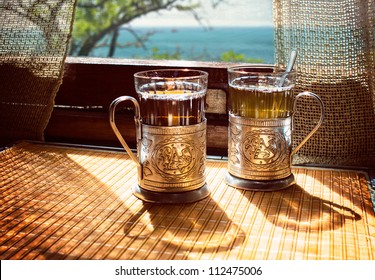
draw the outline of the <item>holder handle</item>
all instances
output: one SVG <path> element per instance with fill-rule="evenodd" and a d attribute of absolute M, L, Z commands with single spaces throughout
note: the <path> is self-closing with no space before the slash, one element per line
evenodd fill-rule
<path fill-rule="evenodd" d="M 318 102 L 320 106 L 320 109 L 321 113 L 320 118 L 317 124 L 316 125 L 311 131 L 301 142 L 291 153 L 290 158 L 292 159 L 293 156 L 311 137 L 319 128 L 322 124 L 324 120 L 325 112 L 324 105 L 320 97 L 314 93 L 305 91 L 298 94 L 295 98 L 293 107 L 292 126 L 292 131 L 294 131 L 294 114 L 296 111 L 297 103 L 298 99 L 302 97 L 303 96 L 307 96 L 315 98 Z"/>
<path fill-rule="evenodd" d="M 117 105 L 122 102 L 126 101 L 130 101 L 133 103 L 135 111 L 134 119 L 136 128 L 136 137 L 137 149 L 137 153 L 139 153 L 139 145 L 141 136 L 140 113 L 140 107 L 136 99 L 130 96 L 121 96 L 111 102 L 109 109 L 109 121 L 113 131 L 125 150 L 133 161 L 137 164 L 138 168 L 138 170 L 141 170 L 141 165 L 139 160 L 139 156 L 135 156 L 127 144 L 122 135 L 118 129 L 115 122 L 115 113 Z"/>

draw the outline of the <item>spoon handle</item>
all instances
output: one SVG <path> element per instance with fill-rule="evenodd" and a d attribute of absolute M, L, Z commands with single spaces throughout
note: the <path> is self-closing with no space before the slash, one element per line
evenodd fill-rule
<path fill-rule="evenodd" d="M 285 72 L 280 79 L 277 84 L 277 86 L 282 87 L 284 84 L 286 78 L 290 71 L 292 70 L 296 60 L 297 55 L 297 51 L 296 50 L 292 50 L 290 56 L 289 61 L 287 65 L 287 67 Z"/>

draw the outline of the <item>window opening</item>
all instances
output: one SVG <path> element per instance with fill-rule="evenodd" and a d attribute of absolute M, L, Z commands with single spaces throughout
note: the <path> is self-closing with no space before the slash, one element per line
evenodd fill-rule
<path fill-rule="evenodd" d="M 69 55 L 74 56 L 109 57 L 141 59 L 160 59 L 206 61 L 247 62 L 274 63 L 274 46 L 272 18 L 272 0 L 156 0 L 131 1 L 115 0 L 78 0 Z"/>

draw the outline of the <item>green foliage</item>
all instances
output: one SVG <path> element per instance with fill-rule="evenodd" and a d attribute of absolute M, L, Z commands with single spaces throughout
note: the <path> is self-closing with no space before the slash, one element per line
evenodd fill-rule
<path fill-rule="evenodd" d="M 244 55 L 245 54 L 236 53 L 235 51 L 231 50 L 228 51 L 221 54 L 221 61 L 226 62 L 243 62 L 256 63 L 260 63 L 265 62 L 261 59 L 253 58 L 249 58 Z"/>
<path fill-rule="evenodd" d="M 263 63 L 264 61 L 265 60 L 255 58 L 251 58 L 247 57 L 243 54 L 237 53 L 233 50 L 229 50 L 221 54 L 220 58 L 217 60 L 224 62 L 238 62 L 259 63 Z M 182 54 L 179 48 L 177 46 L 173 53 L 164 52 L 160 52 L 159 48 L 155 47 L 154 46 L 151 50 L 151 55 L 147 58 L 151 59 L 162 60 L 181 60 L 182 58 Z M 203 58 L 207 57 L 207 54 L 203 53 L 195 56 L 197 57 L 193 60 L 206 60 Z"/>
<path fill-rule="evenodd" d="M 151 59 L 166 60 L 180 60 L 181 58 L 181 53 L 179 49 L 177 47 L 176 50 L 173 52 L 175 53 L 170 54 L 167 52 L 160 53 L 159 49 L 157 47 L 153 47 L 151 50 Z"/>

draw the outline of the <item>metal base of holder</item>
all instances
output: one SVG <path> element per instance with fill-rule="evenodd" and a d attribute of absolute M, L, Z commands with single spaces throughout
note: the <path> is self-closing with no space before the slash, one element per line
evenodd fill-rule
<path fill-rule="evenodd" d="M 192 203 L 203 199 L 207 197 L 210 193 L 210 192 L 206 183 L 198 189 L 190 191 L 180 192 L 157 192 L 146 190 L 142 188 L 137 184 L 134 188 L 134 195 L 138 198 L 146 202 L 158 203 L 163 204 L 171 204 L 188 203 Z"/>
<path fill-rule="evenodd" d="M 236 188 L 245 190 L 260 191 L 276 191 L 285 189 L 290 187 L 296 183 L 293 173 L 287 177 L 283 179 L 271 180 L 263 180 L 265 181 L 257 180 L 250 180 L 244 179 L 234 176 L 227 172 L 225 178 L 225 182 L 230 186 Z"/>

